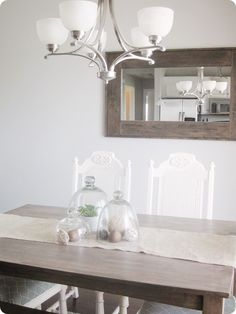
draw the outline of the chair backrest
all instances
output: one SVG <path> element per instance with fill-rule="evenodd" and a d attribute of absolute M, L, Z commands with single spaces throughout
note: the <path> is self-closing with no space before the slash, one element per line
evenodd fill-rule
<path fill-rule="evenodd" d="M 76 157 L 74 161 L 73 180 L 73 193 L 83 186 L 84 178 L 89 175 L 95 177 L 95 185 L 99 187 L 104 190 L 108 196 L 108 200 L 112 199 L 113 193 L 115 190 L 119 190 L 123 191 L 125 200 L 130 201 L 131 177 L 131 163 L 132 162 L 128 161 L 125 167 L 115 156 L 114 152 L 101 151 L 97 151 L 92 153 L 93 154 L 80 165 L 78 158 Z"/>
<path fill-rule="evenodd" d="M 201 163 L 197 161 L 193 154 L 177 153 L 175 154 L 171 154 L 167 161 L 161 163 L 159 167 L 155 167 L 154 163 L 151 159 L 149 171 L 147 208 L 149 214 L 156 214 L 160 215 L 173 216 L 197 218 L 205 218 L 212 219 L 213 209 L 214 177 L 214 170 L 215 166 L 213 162 L 211 163 L 209 173 Z M 204 189 L 206 181 L 208 181 L 207 197 L 204 194 Z M 204 207 L 204 202 L 205 198 L 207 203 Z"/>

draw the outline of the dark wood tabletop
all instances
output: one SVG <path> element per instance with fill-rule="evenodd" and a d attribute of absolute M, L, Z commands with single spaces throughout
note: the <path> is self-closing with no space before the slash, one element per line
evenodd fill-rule
<path fill-rule="evenodd" d="M 233 267 L 206 264 L 176 259 L 166 258 L 144 254 L 99 249 L 68 246 L 62 246 L 54 244 L 8 239 L 1 238 L 0 243 L 0 273 L 3 274 L 70 285 L 88 289 L 101 291 L 180 306 L 194 309 L 203 310 L 203 314 L 223 314 L 223 299 L 230 297 L 233 293 L 235 277 Z M 181 230 L 200 231 L 221 234 L 234 234 L 236 230 L 236 222 L 216 221 L 144 215 L 139 215 L 140 225 Z M 7 213 L 33 217 L 58 218 L 64 217 L 66 212 L 65 208 L 31 205 L 27 205 Z"/>

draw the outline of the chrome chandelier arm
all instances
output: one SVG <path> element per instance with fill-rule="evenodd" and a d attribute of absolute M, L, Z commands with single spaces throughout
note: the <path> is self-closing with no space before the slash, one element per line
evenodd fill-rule
<path fill-rule="evenodd" d="M 193 92 L 185 92 L 184 91 L 183 96 L 193 96 L 197 98 L 199 101 L 200 99 L 199 95 L 198 95 Z"/>
<path fill-rule="evenodd" d="M 148 47 L 136 48 L 129 51 L 127 51 L 123 53 L 113 61 L 110 67 L 110 70 L 113 71 L 116 66 L 117 65 L 123 61 L 127 56 L 132 55 L 135 53 L 144 51 L 145 50 L 149 50 L 153 52 L 158 50 L 163 51 L 165 51 L 165 48 L 161 46 L 150 46 Z M 153 61 L 152 59 L 146 58 L 144 56 L 145 60 L 143 61 L 148 61 L 152 60 Z M 135 54 L 134 56 L 136 57 Z M 142 57 L 137 57 L 140 58 Z"/>
<path fill-rule="evenodd" d="M 198 95 L 198 90 L 194 90 L 193 92 L 188 92 L 183 94 L 186 95 L 190 95 L 195 97 L 199 99 L 199 100 L 203 99 L 208 95 L 212 95 L 204 91 Z"/>
<path fill-rule="evenodd" d="M 108 69 L 107 63 L 105 58 L 102 53 L 92 46 L 88 44 L 84 44 L 84 47 L 89 49 L 96 54 L 96 55 L 100 61 L 103 69 L 105 71 L 109 70 Z M 73 50 L 75 51 L 69 52 L 73 55 L 75 54 L 81 49 L 79 48 L 77 49 Z M 91 58 L 89 59 L 93 61 L 93 58 Z M 82 44 L 82 42 L 79 42 L 77 43 Z"/>
<path fill-rule="evenodd" d="M 75 46 L 75 47 L 79 45 L 80 43 L 80 47 L 76 48 L 76 50 L 77 52 L 81 50 L 85 47 L 86 47 L 86 46 L 88 42 L 91 37 L 92 34 L 94 30 L 94 28 L 90 30 L 88 35 L 87 37 L 83 42 L 81 41 L 76 40 L 75 43 L 71 43 L 71 46 Z"/>
<path fill-rule="evenodd" d="M 127 42 L 121 33 L 119 29 L 117 21 L 115 16 L 114 9 L 113 0 L 109 0 L 109 7 L 110 13 L 112 20 L 116 36 L 119 43 L 122 49 L 127 52 L 128 50 L 127 46 L 133 48 Z M 108 0 L 104 0 L 106 1 Z"/>
<path fill-rule="evenodd" d="M 199 106 L 200 105 L 204 104 L 204 99 L 206 95 L 206 93 L 203 97 L 202 95 L 201 97 L 193 92 L 186 92 L 188 93 L 183 93 L 184 96 L 193 96 L 197 98 L 198 102 Z"/>
<path fill-rule="evenodd" d="M 128 54 L 128 55 L 120 60 L 119 61 L 119 62 L 115 64 L 117 65 L 122 62 L 129 60 L 137 60 L 149 62 L 149 64 L 153 65 L 154 63 L 155 65 L 155 61 L 152 59 L 151 58 L 138 56 L 134 54 Z M 110 68 L 111 71 L 114 71 L 114 68 Z"/>
<path fill-rule="evenodd" d="M 152 64 L 155 64 L 155 61 L 151 59 L 147 58 L 143 58 L 135 55 L 131 54 L 119 61 L 120 62 L 115 65 L 117 65 L 122 62 L 129 60 L 136 60 L 145 61 L 152 62 Z M 113 70 L 114 72 L 114 69 L 110 68 L 111 72 Z"/>
<path fill-rule="evenodd" d="M 106 18 L 107 6 L 107 1 L 105 0 L 98 0 L 98 15 L 99 19 L 98 32 L 96 37 L 94 41 L 95 42 L 90 43 L 90 45 L 95 46 L 93 45 L 99 44 L 100 38 L 101 40 L 102 35 L 105 25 Z"/>
<path fill-rule="evenodd" d="M 149 62 L 151 65 L 155 64 L 155 61 L 150 57 L 139 56 L 134 54 L 130 54 L 130 55 L 135 57 L 136 60 L 145 61 Z"/>
<path fill-rule="evenodd" d="M 77 53 L 67 52 L 64 53 L 51 53 L 46 55 L 45 58 L 46 60 L 48 57 L 57 56 L 70 56 L 81 57 L 90 61 L 96 65 L 100 73 L 102 70 L 101 65 L 94 59 L 88 56 Z"/>

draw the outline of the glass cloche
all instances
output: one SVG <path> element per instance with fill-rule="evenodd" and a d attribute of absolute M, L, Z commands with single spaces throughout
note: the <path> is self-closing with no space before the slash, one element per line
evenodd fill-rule
<path fill-rule="evenodd" d="M 73 196 L 69 207 L 69 211 L 80 217 L 84 221 L 90 226 L 91 232 L 97 232 L 98 219 L 101 212 L 103 208 L 107 202 L 107 197 L 105 192 L 99 188 L 95 186 L 95 178 L 92 176 L 87 176 L 84 181 L 86 185 L 82 189 L 78 190 Z"/>
<path fill-rule="evenodd" d="M 123 199 L 123 195 L 121 191 L 115 191 L 113 195 L 113 200 L 109 202 L 104 208 L 101 213 L 99 220 L 97 234 L 97 241 L 106 241 L 110 242 L 115 243 L 122 241 L 135 242 L 138 240 L 139 233 L 138 220 L 136 214 L 133 210 L 131 206 L 127 201 Z"/>
<path fill-rule="evenodd" d="M 64 218 L 65 219 L 60 220 L 57 226 L 57 241 L 60 243 L 64 244 L 68 244 L 68 242 L 77 242 L 81 240 L 87 236 L 85 235 L 88 235 L 90 231 L 89 225 L 81 219 L 74 213 L 69 210 L 68 211 L 68 217 Z"/>

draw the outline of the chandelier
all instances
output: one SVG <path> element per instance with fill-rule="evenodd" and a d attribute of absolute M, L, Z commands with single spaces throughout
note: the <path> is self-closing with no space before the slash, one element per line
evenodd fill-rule
<path fill-rule="evenodd" d="M 198 100 L 199 105 L 203 105 L 205 101 L 205 97 L 208 96 L 212 95 L 213 91 L 216 91 L 222 94 L 226 91 L 228 84 L 227 82 L 223 81 L 217 82 L 214 80 L 204 80 L 204 67 L 200 67 L 199 69 L 198 67 L 198 82 L 196 87 L 193 91 L 192 89 L 193 83 L 192 81 L 180 81 L 176 83 L 176 87 L 180 94 L 184 96 L 193 96 L 197 98 Z"/>
<path fill-rule="evenodd" d="M 37 21 L 37 33 L 42 43 L 46 45 L 49 52 L 45 57 L 54 56 L 78 56 L 89 60 L 91 65 L 96 65 L 98 69 L 98 77 L 107 83 L 116 78 L 116 74 L 115 69 L 117 65 L 124 61 L 133 59 L 142 61 L 146 61 L 151 65 L 156 62 L 151 58 L 154 51 L 165 51 L 165 49 L 161 44 L 162 39 L 170 32 L 173 24 L 174 14 L 172 9 L 164 7 L 149 7 L 139 10 L 137 16 L 139 25 L 131 30 L 132 43 L 128 42 L 120 31 L 114 10 L 114 5 L 113 0 L 98 0 L 98 3 L 85 0 L 74 0 L 62 2 L 59 6 L 59 10 L 60 18 L 50 18 Z M 121 53 L 109 66 L 104 53 L 106 42 L 106 33 L 104 29 L 108 8 L 110 13 L 117 39 L 122 49 Z M 72 39 L 71 45 L 72 49 L 68 52 L 59 52 L 60 47 L 67 41 L 67 39 L 70 32 Z"/>

